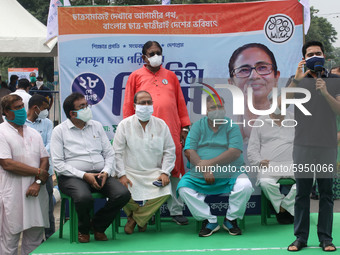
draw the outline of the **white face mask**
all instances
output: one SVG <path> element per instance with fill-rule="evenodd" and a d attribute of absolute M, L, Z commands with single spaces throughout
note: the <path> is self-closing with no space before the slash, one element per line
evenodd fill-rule
<path fill-rule="evenodd" d="M 43 81 L 36 81 L 36 85 L 39 90 L 42 85 L 43 85 Z"/>
<path fill-rule="evenodd" d="M 138 119 L 142 121 L 148 121 L 153 113 L 153 105 L 140 105 L 136 104 L 136 106 L 135 113 Z"/>
<path fill-rule="evenodd" d="M 207 114 L 208 118 L 212 121 L 215 119 L 224 119 L 226 114 L 226 113 L 225 109 L 221 109 L 223 110 L 219 110 L 209 111 Z"/>
<path fill-rule="evenodd" d="M 86 108 L 78 110 L 79 111 L 74 111 L 77 112 L 77 116 L 76 118 L 81 120 L 85 122 L 86 122 L 92 119 L 92 112 L 90 108 L 88 107 L 86 107 Z"/>
<path fill-rule="evenodd" d="M 149 58 L 148 58 L 150 65 L 150 66 L 155 67 L 157 67 L 161 65 L 162 63 L 162 55 L 157 55 L 157 54 L 153 56 Z"/>
<path fill-rule="evenodd" d="M 47 117 L 49 113 L 47 109 L 46 109 L 42 111 L 41 110 L 38 116 L 38 118 L 43 119 L 47 118 Z"/>

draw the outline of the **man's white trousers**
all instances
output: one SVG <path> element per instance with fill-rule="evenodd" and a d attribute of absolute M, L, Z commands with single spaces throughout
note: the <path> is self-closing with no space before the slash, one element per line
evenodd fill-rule
<path fill-rule="evenodd" d="M 227 219 L 233 220 L 238 218 L 242 220 L 247 206 L 247 203 L 251 195 L 254 190 L 251 183 L 246 174 L 241 174 L 236 180 L 236 182 L 229 196 L 229 203 L 226 215 Z M 180 196 L 188 207 L 191 213 L 196 220 L 201 221 L 207 219 L 211 223 L 217 223 L 217 216 L 211 214 L 209 205 L 204 201 L 207 195 L 199 193 L 191 188 L 183 187 L 178 190 Z"/>

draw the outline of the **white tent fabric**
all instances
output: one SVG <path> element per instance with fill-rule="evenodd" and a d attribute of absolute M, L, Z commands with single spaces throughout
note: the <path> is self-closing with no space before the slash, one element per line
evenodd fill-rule
<path fill-rule="evenodd" d="M 57 56 L 57 49 L 56 45 L 57 39 L 54 39 L 45 46 L 47 30 L 46 26 L 39 21 L 25 9 L 15 0 L 0 0 L 0 8 L 1 12 L 0 19 L 0 56 L 25 57 L 50 57 Z"/>

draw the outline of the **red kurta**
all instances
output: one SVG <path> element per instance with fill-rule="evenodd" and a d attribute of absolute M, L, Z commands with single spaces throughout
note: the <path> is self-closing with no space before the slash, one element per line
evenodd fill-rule
<path fill-rule="evenodd" d="M 136 92 L 144 90 L 150 93 L 152 97 L 154 111 L 153 116 L 159 117 L 165 121 L 169 128 L 176 147 L 176 161 L 174 170 L 171 172 L 172 176 L 177 177 L 185 173 L 182 154 L 182 146 L 180 142 L 180 138 L 181 128 L 190 125 L 190 121 L 183 94 L 177 77 L 173 72 L 166 69 L 161 66 L 159 71 L 155 73 L 151 72 L 145 65 L 143 67 L 133 72 L 128 79 L 125 90 L 125 96 L 123 106 L 123 118 L 129 117 L 135 113 L 133 106 L 133 99 Z"/>

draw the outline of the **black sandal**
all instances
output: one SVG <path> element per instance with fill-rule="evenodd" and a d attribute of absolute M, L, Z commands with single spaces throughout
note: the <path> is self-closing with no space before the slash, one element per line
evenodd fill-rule
<path fill-rule="evenodd" d="M 293 252 L 300 251 L 302 248 L 307 247 L 307 244 L 299 241 L 300 240 L 295 240 L 293 243 L 288 246 L 287 250 L 291 252 Z M 289 248 L 293 246 L 294 246 L 298 249 L 296 250 L 290 250 Z"/>
<path fill-rule="evenodd" d="M 319 246 L 321 247 L 323 251 L 327 252 L 331 252 L 336 251 L 336 247 L 335 246 L 332 242 L 331 240 L 323 240 L 325 241 L 321 241 Z M 326 250 L 326 247 L 332 247 L 335 249 L 333 250 Z"/>

